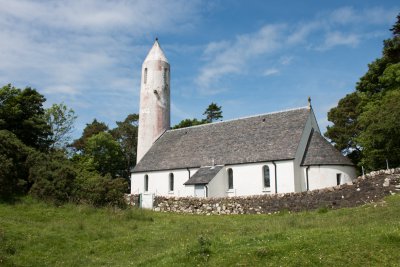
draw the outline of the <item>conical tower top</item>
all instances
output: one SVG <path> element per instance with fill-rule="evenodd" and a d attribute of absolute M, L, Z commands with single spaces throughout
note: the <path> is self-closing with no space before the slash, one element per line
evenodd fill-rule
<path fill-rule="evenodd" d="M 159 38 L 156 38 L 154 43 L 147 56 L 144 62 L 149 61 L 155 61 L 160 60 L 169 63 L 166 57 L 159 44 L 158 39 Z"/>

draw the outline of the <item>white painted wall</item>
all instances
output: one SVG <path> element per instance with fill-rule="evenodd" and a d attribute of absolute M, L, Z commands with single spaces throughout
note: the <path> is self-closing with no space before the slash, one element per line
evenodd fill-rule
<path fill-rule="evenodd" d="M 226 189 L 227 191 L 228 184 L 228 180 L 226 172 L 226 168 L 222 168 L 217 174 L 209 183 L 207 186 L 208 190 L 208 197 L 222 197 L 227 196 Z"/>
<path fill-rule="evenodd" d="M 338 173 L 342 174 L 341 175 L 341 184 L 351 183 L 356 176 L 356 172 L 355 168 L 351 166 L 330 165 L 328 166 L 310 166 L 308 173 L 309 186 L 309 190 L 319 189 L 329 187 L 336 186 L 337 182 L 336 178 Z M 304 177 L 306 177 L 306 167 L 302 167 L 303 169 Z"/>
<path fill-rule="evenodd" d="M 305 182 L 304 178 L 302 174 L 302 168 L 300 165 L 302 161 L 307 145 L 308 139 L 313 128 L 315 132 L 320 132 L 313 110 L 314 109 L 310 109 L 310 113 L 302 133 L 300 141 L 295 155 L 294 166 L 294 192 L 301 192 L 307 190 L 307 186 Z"/>
<path fill-rule="evenodd" d="M 189 173 L 187 169 L 181 169 L 177 170 L 159 171 L 154 171 L 146 173 L 133 173 L 131 176 L 131 194 L 139 194 L 144 193 L 144 178 L 147 173 L 149 178 L 148 193 L 152 193 L 156 195 L 169 196 L 177 196 L 181 197 L 186 196 L 194 196 L 194 186 L 185 186 L 184 184 L 189 178 Z M 174 174 L 174 191 L 169 191 L 169 176 L 170 172 Z M 190 169 L 190 175 L 192 176 L 198 169 Z"/>

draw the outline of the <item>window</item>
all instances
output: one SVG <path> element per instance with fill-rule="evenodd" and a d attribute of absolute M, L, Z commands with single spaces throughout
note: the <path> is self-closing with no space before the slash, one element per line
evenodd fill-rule
<path fill-rule="evenodd" d="M 149 178 L 147 174 L 144 176 L 144 191 L 147 192 L 148 190 L 149 182 Z"/>
<path fill-rule="evenodd" d="M 341 174 L 339 173 L 337 173 L 336 176 L 337 185 L 340 185 L 341 183 Z"/>
<path fill-rule="evenodd" d="M 171 173 L 169 175 L 169 191 L 174 191 L 174 175 L 175 174 Z"/>
<path fill-rule="evenodd" d="M 168 68 L 163 68 L 163 75 L 164 83 L 167 84 L 167 80 L 168 82 L 167 77 Z"/>
<path fill-rule="evenodd" d="M 264 165 L 263 168 L 263 182 L 264 188 L 269 188 L 270 186 L 270 170 L 268 166 L 266 165 Z"/>
<path fill-rule="evenodd" d="M 228 170 L 228 189 L 233 189 L 233 171 L 230 167 Z"/>
<path fill-rule="evenodd" d="M 148 83 L 147 82 L 147 68 L 145 68 L 144 71 L 144 76 L 143 81 L 144 79 L 144 84 Z"/>

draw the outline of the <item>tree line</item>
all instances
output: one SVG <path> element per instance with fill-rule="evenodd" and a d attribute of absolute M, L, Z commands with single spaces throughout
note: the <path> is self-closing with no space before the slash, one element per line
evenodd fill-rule
<path fill-rule="evenodd" d="M 388 167 L 398 167 L 400 164 L 400 15 L 397 15 L 397 21 L 391 29 L 392 37 L 383 41 L 382 57 L 378 58 L 368 65 L 368 70 L 360 79 L 356 85 L 355 91 L 347 95 L 339 101 L 338 105 L 328 112 L 328 120 L 332 122 L 332 126 L 328 126 L 325 136 L 331 140 L 337 148 L 341 150 L 344 154 L 350 157 L 355 164 L 368 170 L 374 170 Z"/>
<path fill-rule="evenodd" d="M 111 205 L 124 206 L 123 194 L 129 192 L 129 178 L 131 169 L 135 166 L 136 160 L 138 125 L 139 118 L 138 114 L 129 114 L 124 120 L 115 122 L 117 127 L 110 129 L 106 124 L 95 119 L 86 125 L 81 136 L 75 140 L 71 140 L 72 132 L 76 118 L 75 112 L 64 104 L 53 104 L 50 108 L 44 109 L 45 97 L 30 87 L 21 90 L 9 84 L 0 88 L 0 200 L 13 200 L 18 197 L 28 194 L 38 198 L 57 203 L 70 202 L 91 204 L 96 206 Z M 187 119 L 177 124 L 174 128 L 192 126 L 186 121 L 197 121 L 201 123 L 208 123 L 222 118 L 222 112 L 220 107 L 213 103 L 205 111 L 205 120 Z"/>

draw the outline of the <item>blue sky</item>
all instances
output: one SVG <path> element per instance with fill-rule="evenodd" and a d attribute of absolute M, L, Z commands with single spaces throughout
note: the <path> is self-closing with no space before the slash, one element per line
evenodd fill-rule
<path fill-rule="evenodd" d="M 305 106 L 310 95 L 322 133 L 328 124 L 327 113 L 344 96 L 353 90 L 357 81 L 367 71 L 367 65 L 381 54 L 383 40 L 390 37 L 390 30 L 400 9 L 397 1 L 257 1 L 253 0 L 199 1 L 194 0 L 136 1 L 46 1 L 0 0 L 0 86 L 10 83 L 21 88 L 28 86 L 35 88 L 47 98 L 46 107 L 54 103 L 63 102 L 75 111 L 78 117 L 73 137 L 79 137 L 85 125 L 95 118 L 108 124 L 110 128 L 115 127 L 115 121 L 122 120 L 130 113 L 138 113 L 141 64 L 157 36 L 171 66 L 171 120 L 172 126 L 185 118 L 203 118 L 202 113 L 212 101 L 222 106 L 224 120 Z"/>

